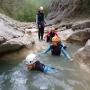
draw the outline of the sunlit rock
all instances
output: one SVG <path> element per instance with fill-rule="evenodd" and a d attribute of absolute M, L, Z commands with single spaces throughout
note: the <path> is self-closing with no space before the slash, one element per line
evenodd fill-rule
<path fill-rule="evenodd" d="M 87 29 L 76 31 L 71 35 L 70 36 L 67 40 L 67 41 L 72 42 L 78 42 L 85 43 L 89 38 L 90 40 L 90 28 L 87 28 Z"/>
<path fill-rule="evenodd" d="M 25 28 L 27 28 L 28 25 L 30 28 L 30 24 L 28 24 L 28 22 L 26 27 L 26 25 L 27 24 L 23 23 L 15 21 L 12 19 L 2 14 L 0 14 L 0 54 L 4 53 L 18 50 L 23 47 L 29 47 L 27 46 L 31 47 L 33 43 L 34 44 L 35 44 L 34 40 L 31 38 L 30 34 L 26 33 L 28 34 L 24 33 L 24 27 Z M 22 28 L 23 30 L 19 29 Z"/>
<path fill-rule="evenodd" d="M 87 65 L 87 67 L 90 67 L 90 39 L 87 41 L 86 45 L 78 50 L 74 55 L 73 57 L 75 61 L 79 62 L 80 64 L 83 64 L 84 68 L 86 68 L 86 66 L 85 65 Z M 84 65 L 84 64 L 86 64 Z M 82 65 L 81 65 L 82 66 Z"/>

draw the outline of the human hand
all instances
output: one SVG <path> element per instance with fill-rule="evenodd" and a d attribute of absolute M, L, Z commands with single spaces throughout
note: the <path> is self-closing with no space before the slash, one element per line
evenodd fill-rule
<path fill-rule="evenodd" d="M 72 58 L 68 59 L 72 62 L 74 60 Z"/>

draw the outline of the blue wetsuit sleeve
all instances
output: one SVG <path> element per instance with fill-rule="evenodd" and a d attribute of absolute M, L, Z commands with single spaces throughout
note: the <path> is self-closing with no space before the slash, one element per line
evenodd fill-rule
<path fill-rule="evenodd" d="M 65 46 L 63 41 L 61 41 L 61 45 L 64 47 Z"/>
<path fill-rule="evenodd" d="M 44 55 L 45 54 L 51 50 L 51 46 L 49 44 L 49 48 L 48 46 L 47 50 L 44 51 Z"/>
<path fill-rule="evenodd" d="M 62 46 L 61 51 L 64 55 L 65 58 L 67 59 L 71 59 L 71 58 L 64 48 Z"/>
<path fill-rule="evenodd" d="M 57 70 L 55 68 L 51 67 L 45 65 L 44 69 L 44 73 L 55 73 Z"/>

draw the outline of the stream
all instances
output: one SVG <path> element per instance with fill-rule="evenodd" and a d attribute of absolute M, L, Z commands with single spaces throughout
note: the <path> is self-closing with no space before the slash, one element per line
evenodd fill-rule
<path fill-rule="evenodd" d="M 48 54 L 44 55 L 42 55 L 38 56 L 41 62 L 49 66 L 51 66 L 57 69 L 57 71 L 51 74 L 45 74 L 40 72 L 34 71 L 28 71 L 24 64 L 24 61 L 27 55 L 32 52 L 36 53 L 40 52 L 46 48 L 48 44 L 44 41 L 38 41 L 36 32 L 35 35 L 34 33 L 36 43 L 35 46 L 32 47 L 32 50 L 28 49 L 23 49 L 20 51 L 15 52 L 11 54 L 7 55 L 3 58 L 0 61 L 0 90 L 90 90 L 90 74 L 80 68 L 78 64 L 73 62 L 69 62 L 69 60 L 65 60 L 63 55 L 62 55 L 59 57 L 55 56 L 51 56 L 50 51 Z M 81 47 L 81 46 L 76 44 L 72 44 L 68 43 L 67 45 L 68 45 L 67 51 L 72 55 L 77 49 Z"/>

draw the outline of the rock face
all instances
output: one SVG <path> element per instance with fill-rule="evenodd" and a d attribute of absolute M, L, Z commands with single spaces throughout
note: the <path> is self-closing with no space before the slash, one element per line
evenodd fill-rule
<path fill-rule="evenodd" d="M 81 29 L 90 28 L 90 20 L 86 21 L 84 21 L 77 23 L 72 26 L 72 30 L 76 31 L 77 30 Z"/>
<path fill-rule="evenodd" d="M 79 16 L 80 15 L 86 14 L 84 16 L 87 14 L 89 17 L 90 13 L 90 10 L 89 12 L 90 8 L 90 0 L 51 0 L 51 4 L 49 6 L 49 12 L 50 12 L 47 17 L 47 20 L 50 20 L 48 21 L 49 25 L 51 23 L 56 23 L 60 22 L 65 18 L 70 17 L 74 17 L 74 18 Z"/>
<path fill-rule="evenodd" d="M 49 12 L 50 12 L 47 17 L 47 20 L 49 20 L 48 24 L 49 23 L 54 23 L 61 22 L 65 17 L 72 16 L 78 14 L 76 12 L 80 13 L 79 12 L 80 10 L 82 5 L 80 4 L 82 4 L 81 0 L 52 0 L 51 4 L 49 6 L 49 10 L 50 8 Z"/>
<path fill-rule="evenodd" d="M 72 36 L 71 34 L 70 36 L 67 40 L 67 41 L 72 42 L 78 42 L 85 43 L 89 38 L 90 40 L 90 28 L 86 28 L 88 29 L 80 30 L 73 32 Z"/>
<path fill-rule="evenodd" d="M 74 55 L 73 57 L 75 61 L 76 61 L 80 63 L 82 63 L 90 67 L 90 39 L 89 39 L 84 47 L 80 48 Z"/>
<path fill-rule="evenodd" d="M 8 18 L 3 17 L 5 18 L 1 18 L 4 16 L 0 17 L 0 54 L 8 52 L 14 51 L 18 49 L 19 49 L 24 46 L 25 47 L 28 45 L 32 45 L 32 40 L 29 35 L 26 35 L 23 31 L 25 30 L 21 30 L 18 28 L 14 29 L 16 28 L 12 27 L 13 23 L 10 23 L 8 19 L 11 19 L 7 17 Z M 12 22 L 13 21 L 14 23 L 14 20 L 9 20 Z"/>

